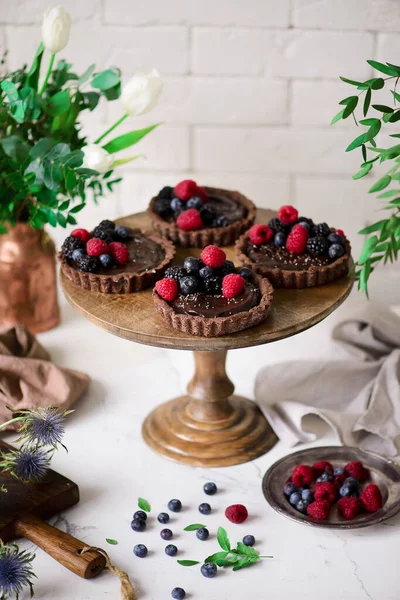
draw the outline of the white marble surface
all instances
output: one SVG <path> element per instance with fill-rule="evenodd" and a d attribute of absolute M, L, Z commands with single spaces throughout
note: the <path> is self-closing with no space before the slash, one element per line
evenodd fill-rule
<path fill-rule="evenodd" d="M 69 419 L 66 437 L 69 453 L 60 452 L 54 459 L 54 468 L 77 482 L 81 490 L 81 503 L 57 519 L 57 524 L 89 544 L 104 547 L 118 566 L 126 570 L 135 582 L 140 600 L 168 600 L 174 586 L 185 587 L 189 600 L 286 600 L 292 598 L 312 600 L 399 600 L 400 574 L 398 567 L 398 547 L 400 515 L 375 527 L 347 532 L 329 531 L 305 527 L 282 518 L 268 506 L 262 495 L 261 480 L 266 469 L 277 459 L 291 451 L 279 443 L 267 454 L 253 462 L 228 468 L 214 469 L 193 468 L 170 462 L 155 454 L 143 442 L 140 431 L 142 420 L 154 406 L 183 392 L 193 369 L 191 353 L 142 346 L 111 336 L 83 319 L 61 297 L 63 321 L 58 329 L 39 336 L 58 364 L 86 371 L 93 379 L 88 395 L 76 406 L 76 411 Z M 165 544 L 159 536 L 160 527 L 155 517 L 172 497 L 180 498 L 185 508 L 169 522 L 181 558 L 201 560 L 218 549 L 215 535 L 218 525 L 225 526 L 233 542 L 248 534 L 256 535 L 258 549 L 264 554 L 274 554 L 274 559 L 235 573 L 221 570 L 215 579 L 207 580 L 199 573 L 199 567 L 184 568 L 163 553 Z M 344 305 L 336 313 L 314 328 L 295 337 L 267 346 L 229 352 L 228 370 L 238 393 L 251 397 L 254 378 L 259 367 L 278 361 L 341 353 L 328 338 L 332 324 L 347 310 Z M 119 582 L 106 572 L 90 582 L 82 580 L 63 568 L 38 549 L 34 567 L 37 575 L 36 598 L 48 600 L 95 600 L 119 598 Z M 153 508 L 147 532 L 139 534 L 130 530 L 130 521 L 139 495 L 148 499 Z M 251 517 L 240 526 L 229 523 L 224 516 L 224 508 L 231 503 L 244 503 L 248 508 Z M 187 524 L 205 521 L 213 534 L 207 542 L 199 542 L 193 533 L 182 532 Z M 218 484 L 220 492 L 211 499 L 203 494 L 202 485 L 210 479 Z M 145 543 L 151 552 L 146 559 L 138 559 L 131 553 L 135 543 Z M 199 516 L 197 505 L 208 498 L 214 511 L 210 517 Z M 315 445 L 337 444 L 337 440 L 328 431 Z M 360 295 L 353 293 L 347 305 L 362 302 Z M 118 546 L 108 546 L 105 537 L 118 539 Z"/>

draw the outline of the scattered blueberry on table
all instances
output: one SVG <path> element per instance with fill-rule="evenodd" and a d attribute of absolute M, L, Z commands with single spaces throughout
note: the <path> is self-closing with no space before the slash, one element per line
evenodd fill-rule
<path fill-rule="evenodd" d="M 160 535 L 162 539 L 168 541 L 172 539 L 173 537 L 173 533 L 170 529 L 164 528 L 166 529 L 161 530 Z"/>
<path fill-rule="evenodd" d="M 178 549 L 175 545 L 171 544 L 170 544 L 165 547 L 165 553 L 169 556 L 176 556 Z"/>
<path fill-rule="evenodd" d="M 148 552 L 148 550 L 146 546 L 142 544 L 137 544 L 136 546 L 135 544 L 133 551 L 136 556 L 140 558 L 143 558 L 147 556 Z"/>
<path fill-rule="evenodd" d="M 180 500 L 176 499 L 173 499 L 169 501 L 168 505 L 168 509 L 172 512 L 179 512 L 182 508 L 182 504 Z"/>
<path fill-rule="evenodd" d="M 216 576 L 217 572 L 217 566 L 213 563 L 207 562 L 209 563 L 204 563 L 201 567 L 201 572 L 204 577 L 208 578 L 212 578 Z"/>
<path fill-rule="evenodd" d="M 137 532 L 141 532 L 145 530 L 146 528 L 146 521 L 144 520 L 135 518 L 135 519 L 132 520 L 131 525 L 132 530 L 136 531 Z"/>
<path fill-rule="evenodd" d="M 213 482 L 208 482 L 204 484 L 203 489 L 206 495 L 214 495 L 217 491 L 217 487 L 215 483 Z"/>
<path fill-rule="evenodd" d="M 160 522 L 158 523 L 164 524 L 168 523 L 170 519 L 170 517 L 168 514 L 168 513 L 163 512 L 158 515 L 157 520 Z"/>
<path fill-rule="evenodd" d="M 196 531 L 196 536 L 199 540 L 203 541 L 207 540 L 209 536 L 209 532 L 207 528 L 201 528 Z"/>
<path fill-rule="evenodd" d="M 147 520 L 147 515 L 145 511 L 139 510 L 134 513 L 133 518 L 134 520 L 137 519 L 145 521 Z"/>
<path fill-rule="evenodd" d="M 184 600 L 186 593 L 184 589 L 179 587 L 177 587 L 172 590 L 171 595 L 174 600 Z"/>
<path fill-rule="evenodd" d="M 255 542 L 255 537 L 252 535 L 247 535 L 245 536 L 244 536 L 242 541 L 244 545 L 251 547 L 254 546 Z"/>
<path fill-rule="evenodd" d="M 209 515 L 211 512 L 211 508 L 210 504 L 206 503 L 201 503 L 198 508 L 199 512 L 204 515 Z"/>

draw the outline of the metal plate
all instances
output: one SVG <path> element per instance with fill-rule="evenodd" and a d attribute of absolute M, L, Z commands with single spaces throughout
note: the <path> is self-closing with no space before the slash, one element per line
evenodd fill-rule
<path fill-rule="evenodd" d="M 262 487 L 265 498 L 272 507 L 283 516 L 308 526 L 325 528 L 348 529 L 370 526 L 395 515 L 400 509 L 400 467 L 395 463 L 378 455 L 362 451 L 356 448 L 337 446 L 327 446 L 302 450 L 286 456 L 272 465 L 263 478 Z M 369 481 L 378 485 L 381 491 L 384 503 L 382 509 L 374 513 L 362 513 L 352 520 L 347 520 L 342 517 L 334 503 L 329 518 L 325 521 L 318 521 L 300 513 L 291 506 L 283 494 L 283 487 L 288 480 L 294 467 L 299 464 L 306 464 L 311 465 L 320 460 L 329 461 L 335 468 L 342 467 L 349 462 L 356 460 L 361 462 L 370 470 L 371 476 Z"/>

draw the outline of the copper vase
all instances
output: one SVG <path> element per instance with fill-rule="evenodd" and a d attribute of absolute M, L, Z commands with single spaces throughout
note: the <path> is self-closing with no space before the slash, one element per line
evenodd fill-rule
<path fill-rule="evenodd" d="M 18 323 L 23 325 L 32 333 L 44 332 L 58 325 L 60 320 L 57 292 L 55 249 L 54 243 L 45 231 L 34 229 L 26 223 L 19 223 L 14 227 L 10 227 L 6 234 L 0 234 L 0 326 L 8 326 Z"/>

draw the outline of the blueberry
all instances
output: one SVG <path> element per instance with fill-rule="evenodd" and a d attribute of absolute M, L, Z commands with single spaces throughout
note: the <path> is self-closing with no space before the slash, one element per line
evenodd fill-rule
<path fill-rule="evenodd" d="M 283 492 L 285 496 L 289 498 L 292 493 L 298 490 L 297 489 L 297 488 L 293 482 L 289 482 L 287 483 L 286 483 L 283 489 Z"/>
<path fill-rule="evenodd" d="M 305 228 L 309 233 L 311 233 L 312 227 L 309 222 L 303 221 L 299 221 L 299 223 L 298 224 Z"/>
<path fill-rule="evenodd" d="M 209 515 L 211 512 L 211 506 L 207 503 L 203 503 L 199 505 L 198 509 L 201 514 L 205 515 Z"/>
<path fill-rule="evenodd" d="M 82 248 L 76 248 L 72 253 L 72 260 L 77 261 L 84 256 L 86 256 L 86 251 Z"/>
<path fill-rule="evenodd" d="M 328 237 L 328 241 L 332 244 L 338 244 L 344 246 L 345 242 L 345 241 L 344 237 L 340 235 L 335 233 L 331 233 Z"/>
<path fill-rule="evenodd" d="M 342 245 L 338 244 L 333 244 L 329 247 L 328 252 L 328 254 L 330 258 L 335 260 L 339 258 L 344 255 L 344 248 Z"/>
<path fill-rule="evenodd" d="M 112 256 L 108 254 L 102 254 L 99 256 L 99 260 L 103 268 L 111 268 L 113 265 L 114 267 L 115 262 Z"/>
<path fill-rule="evenodd" d="M 215 223 L 216 227 L 226 227 L 229 225 L 229 221 L 227 217 L 223 215 L 221 215 L 216 218 Z"/>
<path fill-rule="evenodd" d="M 196 536 L 199 540 L 203 541 L 207 540 L 209 536 L 209 532 L 207 528 L 201 528 L 196 531 Z"/>
<path fill-rule="evenodd" d="M 213 563 L 207 562 L 209 563 L 204 563 L 201 567 L 201 572 L 204 577 L 211 578 L 215 577 L 217 573 L 217 566 Z"/>
<path fill-rule="evenodd" d="M 193 257 L 189 257 L 187 258 L 186 258 L 183 264 L 184 269 L 186 270 L 188 274 L 198 273 L 202 265 L 202 264 L 199 259 Z"/>
<path fill-rule="evenodd" d="M 180 279 L 179 284 L 181 294 L 186 295 L 192 294 L 196 292 L 198 287 L 198 282 L 196 278 L 190 275 L 189 275 Z"/>
<path fill-rule="evenodd" d="M 119 239 L 126 240 L 130 239 L 132 236 L 132 231 L 131 229 L 124 226 L 117 226 L 115 229 L 115 233 Z"/>
<path fill-rule="evenodd" d="M 243 267 L 239 269 L 238 274 L 242 277 L 247 281 L 251 281 L 252 277 L 252 270 L 246 267 Z"/>
<path fill-rule="evenodd" d="M 173 212 L 181 211 L 183 208 L 183 203 L 180 199 L 175 197 L 175 198 L 172 199 L 170 203 L 170 207 Z"/>
<path fill-rule="evenodd" d="M 137 518 L 132 520 L 131 525 L 132 530 L 139 532 L 141 532 L 145 530 L 146 526 L 146 521 L 139 519 L 138 520 Z"/>
<path fill-rule="evenodd" d="M 324 471 L 320 477 L 319 479 L 323 482 L 332 482 L 333 478 L 333 474 L 327 471 Z"/>
<path fill-rule="evenodd" d="M 157 519 L 161 524 L 165 524 L 169 522 L 170 518 L 170 516 L 166 513 L 163 512 L 158 515 Z"/>
<path fill-rule="evenodd" d="M 358 492 L 359 486 L 358 481 L 354 478 L 353 477 L 349 477 L 345 480 L 344 485 L 347 485 L 350 489 L 357 490 Z"/>
<path fill-rule="evenodd" d="M 210 277 L 214 274 L 214 270 L 212 267 L 208 266 L 204 266 L 199 270 L 199 274 L 201 278 L 206 279 Z"/>
<path fill-rule="evenodd" d="M 301 500 L 301 494 L 297 491 L 295 492 L 294 492 L 290 495 L 289 500 L 290 504 L 294 506 Z"/>
<path fill-rule="evenodd" d="M 275 234 L 274 238 L 274 242 L 275 246 L 280 247 L 281 247 L 285 246 L 287 237 L 283 232 L 279 232 Z"/>
<path fill-rule="evenodd" d="M 171 544 L 170 544 L 165 547 L 165 553 L 169 556 L 176 556 L 178 549 L 175 545 Z"/>
<path fill-rule="evenodd" d="M 147 556 L 148 552 L 148 550 L 146 546 L 142 544 L 137 544 L 139 545 L 135 545 L 133 551 L 136 556 L 140 558 L 143 558 Z"/>
<path fill-rule="evenodd" d="M 301 499 L 296 503 L 295 507 L 297 511 L 302 513 L 305 514 L 307 513 L 308 502 L 302 499 Z"/>
<path fill-rule="evenodd" d="M 217 487 L 215 483 L 213 482 L 208 482 L 204 484 L 203 489 L 206 495 L 214 495 L 217 491 Z"/>
<path fill-rule="evenodd" d="M 188 200 L 186 204 L 186 205 L 188 209 L 193 208 L 199 210 L 203 207 L 203 203 L 201 198 L 197 196 L 194 196 Z"/>
<path fill-rule="evenodd" d="M 177 587 L 173 589 L 171 593 L 171 597 L 175 600 L 184 600 L 186 593 L 184 589 L 179 587 Z"/>
<path fill-rule="evenodd" d="M 342 484 L 344 485 L 340 488 L 339 493 L 341 497 L 357 497 L 358 495 L 358 490 L 355 489 L 345 484 Z"/>
<path fill-rule="evenodd" d="M 173 532 L 169 529 L 166 528 L 166 529 L 161 530 L 160 535 L 163 540 L 168 541 L 172 539 L 173 537 Z"/>
<path fill-rule="evenodd" d="M 309 503 L 313 502 L 314 498 L 313 492 L 309 489 L 304 489 L 301 493 L 301 499 Z"/>
<path fill-rule="evenodd" d="M 244 536 L 242 541 L 245 546 L 254 546 L 255 542 L 255 537 L 252 535 L 248 535 Z"/>
<path fill-rule="evenodd" d="M 170 202 L 168 199 L 164 198 L 157 198 L 154 203 L 154 211 L 162 217 L 167 216 L 170 212 Z"/>
<path fill-rule="evenodd" d="M 145 511 L 139 510 L 140 511 L 136 511 L 133 516 L 133 519 L 137 519 L 145 521 L 147 520 L 147 515 Z"/>
<path fill-rule="evenodd" d="M 343 475 L 345 474 L 345 470 L 342 468 L 336 468 L 333 473 L 335 474 L 333 475 Z"/>
<path fill-rule="evenodd" d="M 168 509 L 173 512 L 179 512 L 182 508 L 182 504 L 180 500 L 176 499 L 173 499 L 169 501 L 168 505 Z"/>

